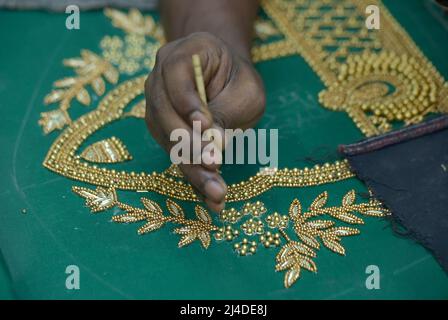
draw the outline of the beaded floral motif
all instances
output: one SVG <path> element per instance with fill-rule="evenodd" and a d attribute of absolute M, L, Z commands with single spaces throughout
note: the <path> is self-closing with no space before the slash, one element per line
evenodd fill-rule
<path fill-rule="evenodd" d="M 239 230 L 231 228 L 233 227 L 229 225 L 228 225 L 224 227 L 220 227 L 214 235 L 214 238 L 218 241 L 226 240 L 227 241 L 232 241 L 239 236 L 240 233 Z"/>
<path fill-rule="evenodd" d="M 44 133 L 49 133 L 57 129 L 61 129 L 72 122 L 67 112 L 71 104 L 74 99 L 83 105 L 88 106 L 91 102 L 91 96 L 85 86 L 90 85 L 96 95 L 101 96 L 105 93 L 106 87 L 104 79 L 113 84 L 118 83 L 119 74 L 113 66 L 99 56 L 88 50 L 81 50 L 81 58 L 73 58 L 64 60 L 64 65 L 73 68 L 76 75 L 72 77 L 67 77 L 56 81 L 53 85 L 55 89 L 46 96 L 44 100 L 45 104 L 59 103 L 59 108 L 49 112 L 42 112 L 39 123 L 43 128 Z"/>
<path fill-rule="evenodd" d="M 242 224 L 242 227 L 241 227 L 243 231 L 246 235 L 251 236 L 257 234 L 263 234 L 264 232 L 264 225 L 262 221 L 257 218 L 250 218 Z"/>
<path fill-rule="evenodd" d="M 265 213 L 266 213 L 266 209 L 264 205 L 264 204 L 259 201 L 258 201 L 254 203 L 247 203 L 243 206 L 242 211 L 243 214 L 246 215 L 250 214 L 251 215 L 254 217 L 259 217 Z"/>
<path fill-rule="evenodd" d="M 224 209 L 220 214 L 220 219 L 225 222 L 228 222 L 233 224 L 239 221 L 243 216 L 243 214 L 239 211 L 234 208 L 229 208 L 231 209 Z"/>
<path fill-rule="evenodd" d="M 262 235 L 260 236 L 259 240 L 262 245 L 266 248 L 275 247 L 279 247 L 281 244 L 281 237 L 280 233 L 275 233 L 273 234 L 269 231 Z"/>
<path fill-rule="evenodd" d="M 313 260 L 321 243 L 328 249 L 341 255 L 345 255 L 345 249 L 341 242 L 342 237 L 357 235 L 360 233 L 359 229 L 337 224 L 339 222 L 351 225 L 362 225 L 365 221 L 355 213 L 365 216 L 376 217 L 383 217 L 387 212 L 378 201 L 372 199 L 364 203 L 355 203 L 356 197 L 354 190 L 349 191 L 343 198 L 340 206 L 327 206 L 328 194 L 325 192 L 316 197 L 307 210 L 303 209 L 300 201 L 296 198 L 291 203 L 288 214 L 293 226 L 292 230 L 279 224 L 273 228 L 277 231 L 266 231 L 258 229 L 258 218 L 250 218 L 241 225 L 241 229 L 249 236 L 259 234 L 259 239 L 244 238 L 239 240 L 240 233 L 237 228 L 220 223 L 215 223 L 206 209 L 198 205 L 195 208 L 196 220 L 187 219 L 183 209 L 174 201 L 167 199 L 166 204 L 168 211 L 167 216 L 157 203 L 147 198 L 141 198 L 143 208 L 136 207 L 120 202 L 114 189 L 99 187 L 95 190 L 81 187 L 73 187 L 73 191 L 85 199 L 87 205 L 94 214 L 115 207 L 121 209 L 124 213 L 113 216 L 112 221 L 120 223 L 144 223 L 138 230 L 138 234 L 145 234 L 159 229 L 169 222 L 179 225 L 173 232 L 180 235 L 179 248 L 198 240 L 205 249 L 210 246 L 212 233 L 217 243 L 226 242 L 233 242 L 232 247 L 238 255 L 243 256 L 256 254 L 259 243 L 265 248 L 276 248 L 281 247 L 276 257 L 276 271 L 285 271 L 284 285 L 288 288 L 299 278 L 302 268 L 317 273 L 317 267 Z M 290 233 L 295 233 L 297 240 L 292 240 Z M 254 232 L 247 232 L 248 227 L 252 228 Z"/>
<path fill-rule="evenodd" d="M 138 234 L 142 235 L 157 230 L 169 222 L 180 225 L 180 227 L 174 229 L 174 233 L 181 235 L 178 246 L 182 247 L 191 243 L 196 240 L 199 240 L 202 246 L 207 249 L 211 241 L 211 232 L 218 230 L 207 211 L 199 205 L 195 207 L 196 220 L 187 219 L 183 210 L 177 203 L 167 198 L 166 204 L 169 215 L 164 215 L 160 206 L 155 202 L 146 198 L 141 199 L 144 208 L 139 208 L 128 205 L 117 200 L 115 190 L 111 189 L 106 190 L 100 187 L 95 190 L 79 187 L 73 187 L 73 191 L 82 197 L 86 199 L 86 205 L 91 208 L 92 212 L 100 212 L 111 208 L 115 206 L 126 212 L 119 215 L 113 216 L 112 220 L 115 222 L 125 223 L 146 222 L 138 230 Z"/>
<path fill-rule="evenodd" d="M 235 243 L 233 247 L 236 253 L 241 256 L 253 255 L 257 252 L 258 244 L 256 241 L 249 241 L 247 238 L 243 238 L 241 242 L 237 243 Z"/>
<path fill-rule="evenodd" d="M 255 254 L 259 246 L 272 249 L 281 246 L 276 259 L 276 271 L 285 271 L 285 286 L 289 287 L 298 279 L 303 269 L 316 272 L 317 268 L 313 260 L 321 246 L 339 254 L 344 254 L 345 250 L 341 243 L 342 237 L 357 235 L 359 230 L 351 227 L 335 225 L 337 221 L 351 225 L 364 223 L 355 213 L 380 217 L 384 212 L 375 200 L 364 204 L 354 204 L 354 191 L 346 195 L 341 206 L 326 207 L 327 194 L 320 195 L 307 210 L 302 210 L 298 199 L 291 204 L 294 220 L 289 213 L 288 224 L 284 218 L 268 220 L 261 217 L 266 211 L 246 215 L 240 211 L 229 209 L 232 214 L 238 213 L 230 228 L 224 223 L 215 225 L 204 208 L 197 206 L 195 212 L 197 220 L 187 219 L 178 204 L 171 200 L 167 201 L 168 214 L 164 215 L 161 208 L 150 199 L 142 200 L 143 208 L 129 206 L 117 200 L 116 190 L 154 191 L 172 198 L 190 201 L 200 201 L 191 187 L 182 180 L 182 175 L 175 166 L 161 173 L 120 172 L 90 165 L 78 156 L 79 147 L 92 133 L 113 121 L 126 117 L 144 118 L 143 83 L 145 77 L 138 77 L 120 84 L 101 100 L 97 109 L 72 122 L 68 113 L 72 100 L 90 106 L 92 93 L 102 97 L 105 93 L 100 77 L 104 84 L 117 82 L 119 74 L 134 74 L 151 69 L 156 49 L 164 42 L 160 26 L 149 17 L 131 9 L 128 14 L 113 9 L 106 12 L 115 26 L 123 30 L 125 36 L 106 36 L 101 44 L 102 56 L 84 50 L 80 59 L 68 60 L 67 65 L 75 69 L 76 87 L 73 80 L 63 79 L 54 85 L 55 91 L 76 89 L 67 98 L 60 92 L 51 92 L 45 102 L 59 104 L 60 108 L 43 113 L 39 122 L 46 133 L 69 126 L 55 142 L 44 163 L 47 168 L 67 177 L 97 185 L 97 190 L 75 187 L 74 191 L 86 199 L 86 204 L 96 213 L 116 206 L 126 213 L 112 218 L 117 222 L 144 222 L 138 233 L 143 234 L 159 229 L 169 221 L 180 226 L 173 231 L 181 236 L 179 247 L 197 241 L 205 248 L 211 244 L 211 234 L 216 241 L 231 242 L 239 255 Z M 321 103 L 328 109 L 346 111 L 365 135 L 373 135 L 389 130 L 392 122 L 402 120 L 406 123 L 418 122 L 426 113 L 436 109 L 447 110 L 448 91 L 443 79 L 382 5 L 384 32 L 377 35 L 362 28 L 350 35 L 349 40 L 342 40 L 347 31 L 344 27 L 356 29 L 365 19 L 358 19 L 367 1 L 361 0 L 354 5 L 344 1 L 267 0 L 262 4 L 272 21 L 258 27 L 258 37 L 263 40 L 277 38 L 274 40 L 255 45 L 252 50 L 253 61 L 258 62 L 291 55 L 302 55 L 327 86 L 320 96 Z M 339 181 L 355 177 L 345 160 L 311 168 L 280 169 L 260 173 L 245 181 L 230 185 L 227 202 L 247 200 L 262 194 L 274 187 L 307 187 Z M 272 230 L 240 239 L 242 224 L 256 217 Z M 320 13 L 320 7 L 327 3 L 335 9 L 314 19 L 305 19 Z M 385 68 L 390 75 L 380 78 L 376 72 L 389 60 L 394 62 Z M 331 25 L 333 13 L 344 17 L 344 25 Z M 129 112 L 124 110 L 135 98 L 140 100 Z M 417 78 L 423 83 L 422 87 L 413 87 Z M 393 94 L 390 85 L 405 95 Z M 351 47 L 360 49 L 360 54 L 352 52 Z M 82 71 L 84 65 L 89 65 L 89 72 Z M 292 9 L 302 5 L 301 13 Z M 392 74 L 399 74 L 398 81 Z M 310 44 L 311 37 L 316 41 Z"/>
<path fill-rule="evenodd" d="M 289 221 L 289 217 L 285 215 L 281 216 L 278 212 L 274 212 L 273 214 L 266 217 L 266 222 L 269 228 L 286 228 L 288 225 Z"/>

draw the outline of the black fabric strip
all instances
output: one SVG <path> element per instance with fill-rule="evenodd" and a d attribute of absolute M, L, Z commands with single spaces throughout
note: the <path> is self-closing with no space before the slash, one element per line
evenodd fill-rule
<path fill-rule="evenodd" d="M 448 116 L 442 116 L 432 120 L 412 126 L 405 127 L 401 129 L 382 135 L 373 137 L 354 144 L 339 146 L 339 151 L 346 155 L 354 155 L 377 150 L 384 147 L 402 142 L 441 130 L 448 128 Z"/>
<path fill-rule="evenodd" d="M 448 272 L 448 117 L 441 117 L 431 121 L 351 145 L 340 147 L 340 152 L 346 156 L 352 168 L 357 175 L 372 191 L 375 197 L 381 201 L 392 213 L 392 217 L 407 229 L 409 236 L 418 241 L 433 253 L 446 272 Z"/>

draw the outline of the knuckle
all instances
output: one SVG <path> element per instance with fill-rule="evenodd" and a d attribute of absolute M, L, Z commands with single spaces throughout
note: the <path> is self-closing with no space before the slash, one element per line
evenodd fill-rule
<path fill-rule="evenodd" d="M 193 39 L 198 39 L 202 41 L 206 40 L 204 41 L 216 42 L 218 38 L 209 32 L 203 31 L 199 31 L 201 32 L 196 32 L 191 34 L 189 37 Z"/>
<path fill-rule="evenodd" d="M 156 54 L 156 66 L 162 63 L 164 59 L 168 56 L 170 51 L 171 51 L 172 45 L 172 43 L 168 43 L 160 48 L 159 49 Z"/>
<path fill-rule="evenodd" d="M 194 46 L 189 47 L 194 47 L 196 52 L 198 51 L 204 54 L 210 54 L 210 52 L 214 52 L 221 51 L 226 47 L 223 41 L 212 34 L 208 32 L 197 32 L 192 34 L 187 37 L 185 43 L 194 44 Z"/>
<path fill-rule="evenodd" d="M 186 55 L 185 54 L 180 52 L 177 52 L 172 54 L 167 58 L 163 64 L 162 72 L 164 73 L 169 72 L 174 69 L 185 63 L 186 59 Z"/>

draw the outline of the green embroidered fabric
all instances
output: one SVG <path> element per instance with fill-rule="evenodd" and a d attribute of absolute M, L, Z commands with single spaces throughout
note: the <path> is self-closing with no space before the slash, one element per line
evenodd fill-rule
<path fill-rule="evenodd" d="M 118 84 L 146 72 L 151 63 L 131 54 L 125 62 L 113 50 L 117 37 L 124 39 L 123 45 L 138 44 L 138 37 L 130 38 L 121 30 L 113 27 L 103 12 L 83 13 L 80 31 L 65 30 L 65 16 L 38 12 L 0 12 L 0 28 L 10 30 L 0 38 L 7 50 L 0 50 L 0 74 L 1 114 L 6 120 L 0 128 L 4 155 L 0 160 L 1 180 L 0 197 L 4 208 L 0 225 L 0 244 L 4 262 L 5 275 L 0 281 L 10 281 L 12 289 L 19 298 L 254 298 L 281 299 L 328 298 L 444 298 L 448 289 L 448 279 L 428 252 L 411 241 L 395 236 L 388 221 L 376 218 L 366 218 L 364 225 L 359 226 L 362 235 L 341 240 L 347 256 L 339 257 L 327 250 L 320 250 L 315 260 L 319 273 L 303 272 L 297 282 L 287 290 L 283 287 L 285 276 L 283 272 L 274 273 L 278 250 L 273 246 L 246 257 L 237 255 L 231 245 L 212 243 L 206 251 L 198 242 L 178 250 L 179 236 L 171 234 L 168 228 L 139 237 L 135 226 L 107 223 L 112 216 L 125 213 L 117 207 L 92 216 L 81 199 L 72 193 L 71 188 L 75 185 L 93 189 L 91 185 L 72 181 L 43 168 L 42 163 L 52 143 L 61 132 L 55 130 L 45 137 L 37 124 L 40 114 L 55 109 L 42 104 L 55 81 L 71 75 L 61 64 L 64 59 L 79 56 L 82 48 L 101 56 L 108 55 L 108 60 L 119 72 Z M 265 81 L 269 107 L 260 128 L 279 128 L 280 167 L 299 168 L 339 160 L 335 150 L 338 144 L 353 142 L 362 138 L 363 134 L 346 114 L 322 108 L 318 101 L 318 93 L 324 89 L 321 80 L 299 55 L 261 62 L 257 66 Z M 139 115 L 138 103 L 135 109 L 127 110 L 131 115 L 96 132 L 82 147 L 117 136 L 132 156 L 132 162 L 104 164 L 106 168 L 120 170 L 164 171 L 167 167 L 167 157 L 151 139 Z M 405 6 L 395 1 L 384 1 L 387 7 L 442 75 L 448 76 L 446 33 L 431 16 L 421 1 L 411 0 Z M 359 198 L 368 191 L 358 180 L 351 178 L 336 183 L 300 188 L 275 188 L 253 199 L 263 201 L 271 216 L 275 210 L 283 216 L 288 214 L 292 200 L 297 197 L 306 208 L 320 195 L 328 191 L 328 206 L 338 206 L 349 190 L 356 189 Z M 87 95 L 81 93 L 70 109 L 70 118 L 75 119 L 95 109 L 102 96 L 100 85 Z M 224 177 L 231 184 L 254 175 L 258 170 L 257 166 L 223 167 Z M 163 206 L 167 197 L 155 193 L 133 194 L 118 190 L 119 201 L 141 208 L 140 196 L 147 197 Z M 81 273 L 81 290 L 69 290 L 65 287 L 66 267 L 77 264 Z M 366 267 L 377 264 L 381 272 L 381 290 L 366 290 Z M 194 219 L 194 203 L 180 202 L 187 215 Z M 106 93 L 115 87 L 113 74 L 104 83 Z M 22 50 L 26 42 L 28 49 Z"/>

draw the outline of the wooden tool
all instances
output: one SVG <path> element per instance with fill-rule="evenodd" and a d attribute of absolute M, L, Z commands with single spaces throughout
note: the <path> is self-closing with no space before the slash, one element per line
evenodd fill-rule
<path fill-rule="evenodd" d="M 204 82 L 201 63 L 200 58 L 198 54 L 194 54 L 192 57 L 193 66 L 194 70 L 196 86 L 200 97 L 205 107 L 207 104 L 207 99 Z"/>

